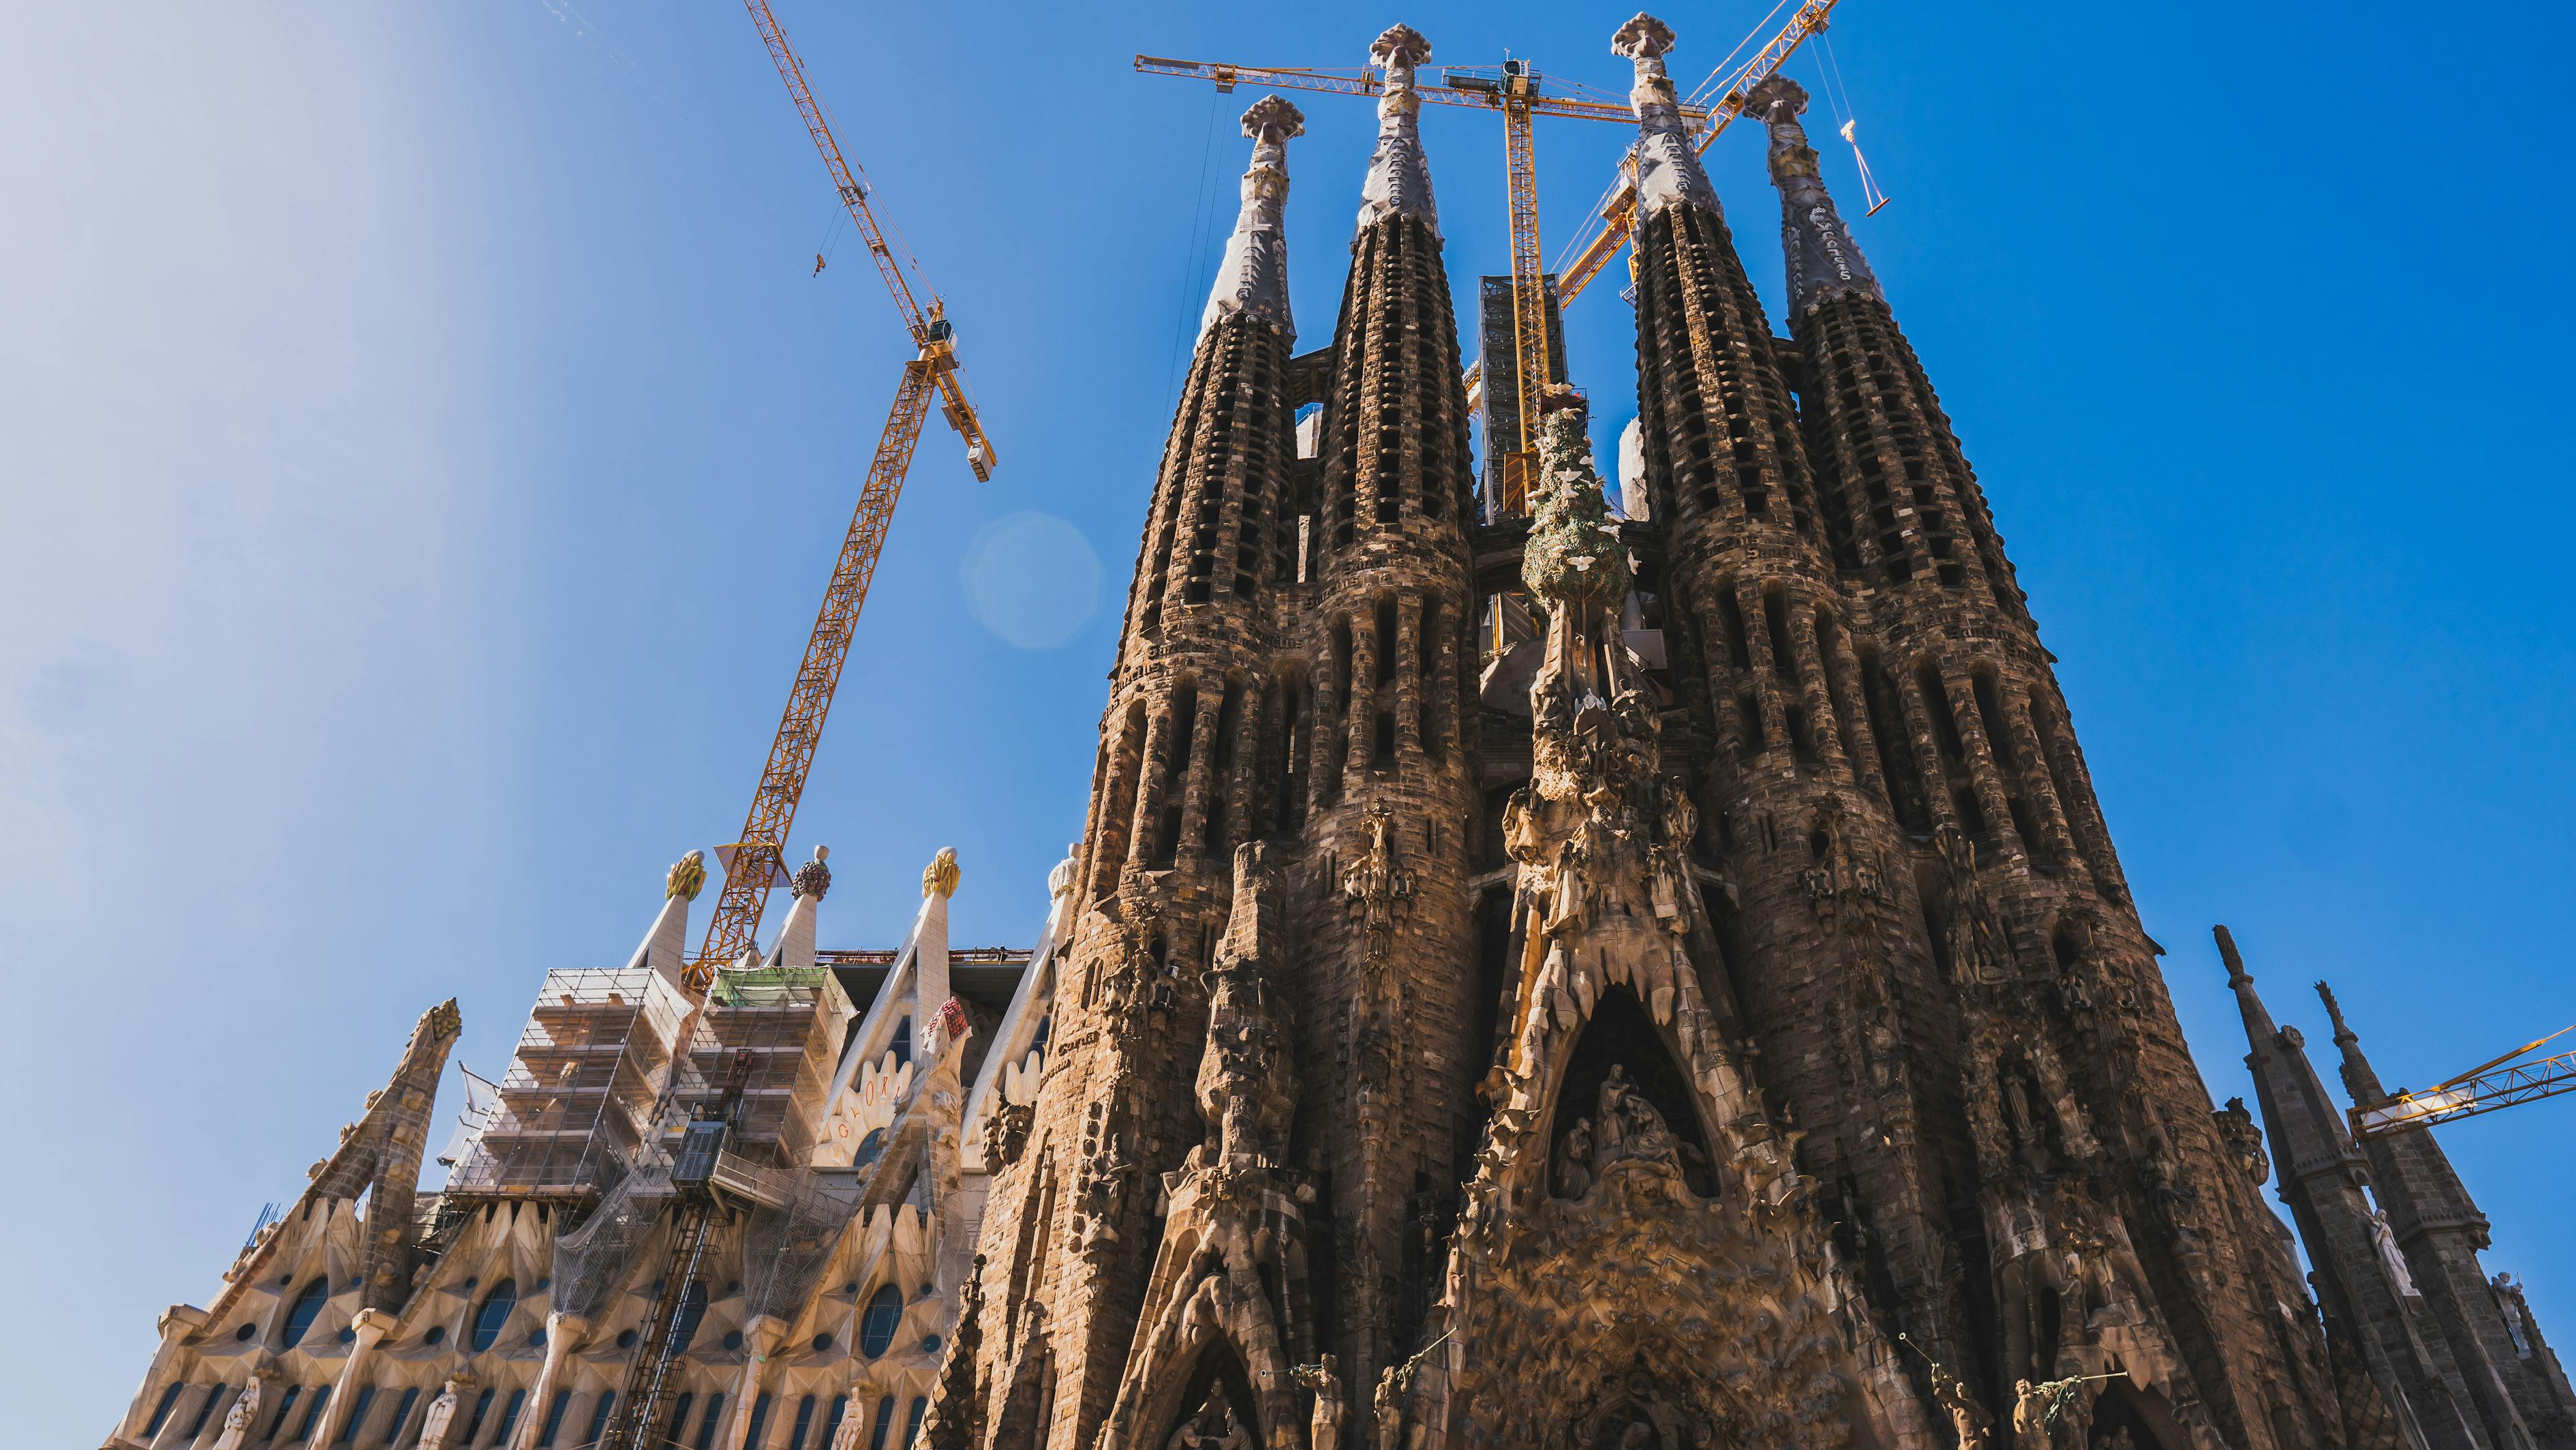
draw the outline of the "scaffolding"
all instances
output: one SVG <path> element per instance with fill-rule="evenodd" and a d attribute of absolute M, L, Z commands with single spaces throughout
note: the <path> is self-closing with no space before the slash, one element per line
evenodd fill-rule
<path fill-rule="evenodd" d="M 856 1014 L 831 968 L 774 967 L 719 971 L 711 984 L 688 1056 L 699 1082 L 720 1080 L 735 1053 L 750 1052 L 751 1062 L 735 1127 L 727 1142 L 728 1152 L 757 1168 L 792 1170 L 804 1167 L 820 1134 L 845 1026 Z"/>
<path fill-rule="evenodd" d="M 671 979 L 647 967 L 550 971 L 480 1132 L 450 1177 L 444 1197 L 498 1196 L 584 1200 L 613 1186 L 652 1136 L 666 1092 L 673 1089 L 674 1048 L 692 1016 L 692 1004 Z"/>
<path fill-rule="evenodd" d="M 1534 465 L 1534 455 L 1521 451 L 1522 415 L 1517 358 L 1516 293 L 1511 276 L 1486 276 L 1479 279 L 1479 334 L 1487 520 L 1491 521 L 1527 514 L 1528 469 Z M 1552 273 L 1541 277 L 1545 300 L 1547 382 L 1564 382 L 1568 375 L 1556 277 Z"/>

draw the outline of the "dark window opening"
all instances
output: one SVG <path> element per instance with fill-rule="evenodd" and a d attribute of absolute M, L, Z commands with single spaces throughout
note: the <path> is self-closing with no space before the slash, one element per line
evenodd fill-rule
<path fill-rule="evenodd" d="M 1735 670 L 1746 673 L 1751 668 L 1747 630 L 1740 604 L 1731 581 L 1719 584 L 1718 593 L 1719 605 L 1726 632 L 1730 663 Z"/>
<path fill-rule="evenodd" d="M 1928 661 L 1917 665 L 1916 683 L 1942 755 L 1953 763 L 1964 759 L 1962 739 L 1942 680 Z"/>
<path fill-rule="evenodd" d="M 1963 786 L 1953 790 L 1953 803 L 1962 828 L 1972 838 L 1983 838 L 1990 828 L 1982 806 L 1974 791 Z"/>
<path fill-rule="evenodd" d="M 1380 710 L 1375 716 L 1372 767 L 1381 769 L 1390 768 L 1395 764 L 1396 750 L 1396 720 L 1392 710 Z"/>
<path fill-rule="evenodd" d="M 1778 589 L 1764 591 L 1762 605 L 1765 625 L 1771 648 L 1771 668 L 1774 675 L 1784 682 L 1794 683 L 1796 679 L 1795 659 L 1792 648 L 1783 598 Z"/>
<path fill-rule="evenodd" d="M 2019 771 L 2021 764 L 2011 738 L 2008 717 L 2002 707 L 1995 676 L 1980 670 L 1971 677 L 1972 695 L 1991 750 L 1998 764 L 2006 770 Z"/>
<path fill-rule="evenodd" d="M 1738 742 L 1739 758 L 1748 762 L 1756 758 L 1766 745 L 1766 733 L 1758 696 L 1752 690 L 1746 690 L 1737 697 L 1737 710 L 1739 723 Z"/>

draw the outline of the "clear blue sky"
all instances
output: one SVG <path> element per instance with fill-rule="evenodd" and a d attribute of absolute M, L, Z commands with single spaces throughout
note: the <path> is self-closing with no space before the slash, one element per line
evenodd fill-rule
<path fill-rule="evenodd" d="M 665 864 L 736 829 L 904 351 L 748 20 L 727 5 L 494 0 L 475 5 L 16 6 L 0 32 L 0 483 L 0 789 L 10 992 L 0 1066 L 13 1121 L 0 1362 L 24 1444 L 101 1436 L 144 1368 L 164 1304 L 204 1301 L 263 1201 L 292 1198 L 431 1002 L 461 998 L 464 1062 L 497 1071 L 544 969 L 622 960 L 654 910 Z M 2308 980 L 2331 975 L 2388 1080 L 2419 1085 L 2576 1017 L 2566 918 L 2576 840 L 2568 556 L 2548 521 L 2568 482 L 2566 7 L 2514 3 L 2463 33 L 2396 5 L 1944 6 L 1849 0 L 1831 38 L 1876 171 L 1897 200 L 1858 232 L 1977 463 L 2071 698 L 2117 840 L 2215 1094 L 2243 1093 L 2242 1041 L 2206 929 L 2232 922 L 2278 1015 L 2325 1039 Z M 892 944 L 937 846 L 961 851 L 960 939 L 1028 942 L 1050 864 L 1079 829 L 1116 614 L 1180 365 L 1246 150 L 1206 89 L 1129 73 L 1133 52 L 1346 65 L 1392 20 L 1421 27 L 1447 64 L 1518 55 L 1607 88 L 1625 85 L 1606 38 L 1629 10 L 1578 6 L 845 6 L 781 0 L 817 86 L 950 304 L 1004 467 L 978 487 L 934 424 L 861 628 L 797 834 L 835 847 L 827 942 Z M 2498 1225 L 2490 1265 L 2528 1276 L 2547 1329 L 2576 1345 L 2574 1100 L 2450 1127 L 2442 1138 Z M 1365 104 L 1317 96 L 1291 156 L 1295 301 L 1311 347 L 1330 330 L 1371 119 Z M 1434 112 L 1426 121 L 1454 279 L 1502 269 L 1500 141 L 1488 116 Z M 1608 176 L 1620 130 L 1557 122 L 1539 138 L 1547 226 L 1560 238 Z M 1615 425 L 1631 405 L 1629 312 L 1604 288 L 1572 315 L 1573 368 Z M 1776 207 L 1749 127 L 1713 166 L 1757 283 L 1777 308 Z M 1670 11 L 1693 79 L 1760 16 L 1740 3 Z M 1854 191 L 1848 153 L 1827 144 L 1828 182 Z M 1087 618 L 1081 540 L 1101 567 Z"/>

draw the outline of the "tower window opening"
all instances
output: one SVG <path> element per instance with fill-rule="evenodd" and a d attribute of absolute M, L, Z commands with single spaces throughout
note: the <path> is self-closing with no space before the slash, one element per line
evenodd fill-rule
<path fill-rule="evenodd" d="M 1972 838 L 1983 838 L 1988 834 L 1989 825 L 1979 798 L 1974 791 L 1963 786 L 1953 790 L 1953 804 L 1963 830 Z"/>
<path fill-rule="evenodd" d="M 1765 590 L 1762 596 L 1762 606 L 1766 630 L 1771 648 L 1771 669 L 1773 674 L 1784 682 L 1794 683 L 1796 678 L 1796 663 L 1789 634 L 1783 597 L 1780 591 L 1776 588 Z"/>
<path fill-rule="evenodd" d="M 1736 672 L 1749 672 L 1751 668 L 1747 630 L 1741 605 L 1731 581 L 1721 581 L 1716 591 L 1726 635 L 1730 663 Z"/>
<path fill-rule="evenodd" d="M 1964 760 L 1964 751 L 1960 732 L 1942 679 L 1928 661 L 1917 665 L 1916 683 L 1942 755 L 1953 763 Z"/>
<path fill-rule="evenodd" d="M 1766 733 L 1759 698 L 1754 691 L 1747 689 L 1737 697 L 1737 710 L 1739 722 L 1738 745 L 1739 757 L 1748 763 L 1759 755 L 1766 745 Z"/>
<path fill-rule="evenodd" d="M 1376 713 L 1374 725 L 1374 739 L 1372 761 L 1373 768 L 1383 769 L 1393 767 L 1396 757 L 1396 722 L 1393 710 L 1382 710 Z"/>
<path fill-rule="evenodd" d="M 2018 758 L 2012 741 L 2008 717 L 2002 707 L 1995 675 L 1980 669 L 1971 676 L 1972 695 L 1991 750 L 1999 766 L 2007 770 L 2018 772 L 2022 763 Z"/>

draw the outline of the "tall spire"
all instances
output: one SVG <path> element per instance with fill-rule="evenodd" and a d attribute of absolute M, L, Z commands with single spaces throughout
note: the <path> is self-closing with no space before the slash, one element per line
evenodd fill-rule
<path fill-rule="evenodd" d="M 1418 128 L 1419 98 L 1414 89 L 1415 67 L 1431 57 L 1430 43 L 1410 26 L 1396 25 L 1383 32 L 1371 46 L 1370 58 L 1384 69 L 1384 84 L 1379 103 L 1379 139 L 1367 172 L 1357 226 L 1363 230 L 1387 216 L 1416 215 L 1437 235 L 1436 206 Z"/>
<path fill-rule="evenodd" d="M 2334 1028 L 2333 1039 L 2341 1054 L 2341 1076 L 2348 1093 L 2357 1107 L 2374 1107 L 2387 1097 L 2374 1069 L 2360 1049 L 2357 1036 L 2346 1022 L 2330 986 L 2323 980 L 2313 984 L 2328 1012 Z"/>
<path fill-rule="evenodd" d="M 1676 92 L 1662 58 L 1674 45 L 1675 33 L 1667 24 L 1642 11 L 1614 33 L 1613 52 L 1631 59 L 1635 70 L 1630 99 L 1642 132 L 1633 152 L 1637 170 L 1637 206 L 1640 217 L 1650 217 L 1675 204 L 1686 204 L 1722 215 L 1722 209 L 1680 113 Z"/>
<path fill-rule="evenodd" d="M 1227 315 L 1238 315 L 1271 321 L 1292 344 L 1295 332 L 1288 291 L 1283 216 L 1289 181 L 1285 158 L 1286 141 L 1303 134 L 1303 115 L 1294 105 L 1274 93 L 1255 103 L 1242 117 L 1243 134 L 1255 141 L 1251 161 L 1241 183 L 1241 207 L 1236 227 L 1228 241 L 1202 320 L 1202 332 Z"/>
<path fill-rule="evenodd" d="M 1801 313 L 1832 297 L 1859 294 L 1883 301 L 1884 294 L 1825 189 L 1818 172 L 1817 156 L 1799 120 L 1809 96 L 1797 82 L 1776 71 L 1752 90 L 1746 112 L 1759 117 L 1769 130 L 1768 167 L 1781 194 L 1783 210 L 1783 248 L 1787 263 L 1791 316 Z"/>

